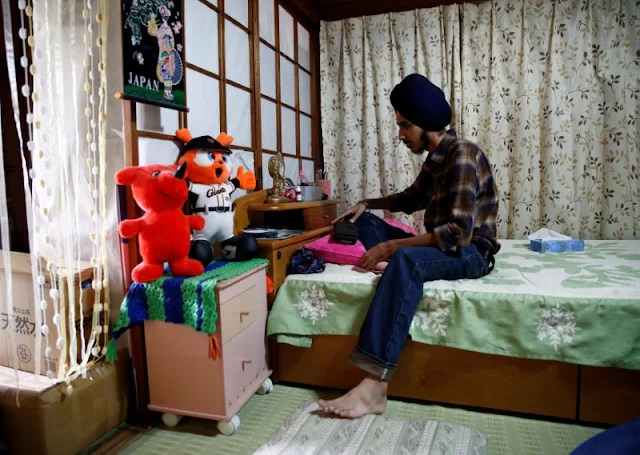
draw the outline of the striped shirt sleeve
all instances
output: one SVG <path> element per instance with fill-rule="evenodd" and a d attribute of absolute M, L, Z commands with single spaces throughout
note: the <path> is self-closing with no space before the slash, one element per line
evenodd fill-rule
<path fill-rule="evenodd" d="M 444 251 L 456 251 L 457 247 L 468 246 L 471 242 L 473 232 L 475 207 L 477 191 L 477 147 L 469 143 L 461 142 L 452 150 L 453 154 L 447 158 L 445 166 L 445 181 L 448 192 L 444 197 L 442 202 L 448 207 L 449 214 L 442 222 L 434 227 L 433 232 L 439 247 Z"/>

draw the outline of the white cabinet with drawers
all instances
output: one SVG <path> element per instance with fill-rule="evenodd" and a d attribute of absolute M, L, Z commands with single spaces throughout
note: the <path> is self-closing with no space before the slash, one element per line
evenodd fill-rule
<path fill-rule="evenodd" d="M 267 314 L 266 264 L 235 278 L 219 282 L 216 287 L 216 299 L 218 318 L 214 334 L 221 349 L 220 359 L 209 359 L 209 343 L 208 336 L 187 326 L 156 321 L 145 321 L 145 341 L 149 390 L 149 409 L 162 412 L 164 424 L 175 427 L 184 415 L 219 421 L 218 428 L 223 434 L 232 434 L 239 426 L 239 420 L 236 414 L 254 393 L 266 393 L 272 390 L 265 333 Z"/>

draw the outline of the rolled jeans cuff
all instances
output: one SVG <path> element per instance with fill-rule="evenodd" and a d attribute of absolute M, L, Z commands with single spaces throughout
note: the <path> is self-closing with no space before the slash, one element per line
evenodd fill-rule
<path fill-rule="evenodd" d="M 350 363 L 359 368 L 376 377 L 382 381 L 389 382 L 395 371 L 395 369 L 385 365 L 380 362 L 373 359 L 369 356 L 362 352 L 356 346 L 349 359 Z"/>

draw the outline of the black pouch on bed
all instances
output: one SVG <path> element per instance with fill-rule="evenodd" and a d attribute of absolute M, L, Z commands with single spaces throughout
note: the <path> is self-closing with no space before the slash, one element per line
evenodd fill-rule
<path fill-rule="evenodd" d="M 359 237 L 359 230 L 354 224 L 349 221 L 341 221 L 336 223 L 334 229 L 334 241 L 338 243 L 346 244 L 351 245 L 355 244 Z"/>

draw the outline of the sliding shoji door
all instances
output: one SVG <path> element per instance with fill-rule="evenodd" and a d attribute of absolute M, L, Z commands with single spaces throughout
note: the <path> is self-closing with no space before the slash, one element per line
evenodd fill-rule
<path fill-rule="evenodd" d="M 269 189 L 273 184 L 266 165 L 277 149 L 285 155 L 286 175 L 298 184 L 299 172 L 302 169 L 309 180 L 313 180 L 315 175 L 313 141 L 312 133 L 314 116 L 319 115 L 319 107 L 312 108 L 312 64 L 310 48 L 311 42 L 309 31 L 300 23 L 276 0 L 259 0 L 260 97 L 262 152 L 262 175 L 264 187 Z"/>
<path fill-rule="evenodd" d="M 268 161 L 278 149 L 285 154 L 287 174 L 297 184 L 301 168 L 311 181 L 315 174 L 314 162 L 320 162 L 318 147 L 314 147 L 315 122 L 319 119 L 319 106 L 312 94 L 315 88 L 311 47 L 312 37 L 307 29 L 276 0 L 185 0 L 184 37 L 186 68 L 187 115 L 175 111 L 137 103 L 138 141 L 140 164 L 174 163 L 179 150 L 174 140 L 175 129 L 186 126 L 194 137 L 207 134 L 216 137 L 222 130 L 234 137 L 232 160 L 236 169 L 241 166 L 256 173 L 259 188 L 271 188 L 272 182 L 267 169 Z M 234 199 L 246 193 L 239 190 L 234 193 Z"/>

